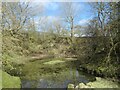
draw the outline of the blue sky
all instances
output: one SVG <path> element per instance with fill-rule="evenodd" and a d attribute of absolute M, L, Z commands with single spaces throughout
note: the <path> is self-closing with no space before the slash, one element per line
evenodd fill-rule
<path fill-rule="evenodd" d="M 76 24 L 83 25 L 85 25 L 91 18 L 92 20 L 92 18 L 94 15 L 89 4 L 86 2 L 77 2 L 76 4 L 76 8 L 78 4 L 80 7 L 80 12 L 78 12 L 79 16 L 76 21 Z M 62 2 L 37 2 L 38 6 L 40 4 L 42 4 L 44 8 L 44 13 L 42 14 L 43 18 L 45 16 L 50 17 L 51 21 L 52 20 L 55 18 L 59 18 L 57 17 L 61 15 L 60 10 L 60 3 L 64 3 Z"/>

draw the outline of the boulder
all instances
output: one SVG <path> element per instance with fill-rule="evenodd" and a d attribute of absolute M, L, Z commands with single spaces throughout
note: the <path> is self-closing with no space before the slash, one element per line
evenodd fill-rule
<path fill-rule="evenodd" d="M 74 84 L 68 84 L 68 88 L 74 88 Z"/>
<path fill-rule="evenodd" d="M 92 85 L 81 83 L 77 86 L 80 88 L 94 88 L 90 86 Z"/>

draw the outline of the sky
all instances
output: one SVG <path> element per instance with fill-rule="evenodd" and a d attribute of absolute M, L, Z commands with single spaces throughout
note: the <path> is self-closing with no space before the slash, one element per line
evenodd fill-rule
<path fill-rule="evenodd" d="M 41 21 L 43 21 L 42 23 L 44 27 L 48 26 L 52 26 L 52 24 L 49 24 L 55 21 L 53 20 L 61 20 L 60 16 L 62 16 L 60 12 L 61 9 L 60 4 L 64 2 L 68 2 L 68 1 L 76 4 L 76 9 L 79 5 L 80 11 L 78 12 L 79 18 L 78 16 L 75 22 L 75 25 L 79 25 L 84 27 L 85 26 L 88 24 L 91 19 L 95 17 L 95 14 L 89 3 L 90 3 L 90 2 L 92 3 L 97 1 L 106 1 L 107 0 L 102 0 L 32 0 L 33 3 L 34 1 L 33 6 L 34 7 L 36 8 L 32 11 L 35 12 L 39 13 L 38 14 L 38 15 L 34 17 L 34 19 L 38 28 L 39 31 L 41 31 L 41 26 L 39 22 L 40 18 L 44 20 Z M 44 9 L 42 14 L 40 13 L 39 12 L 41 8 L 41 4 L 42 5 Z M 69 27 L 69 25 L 64 22 L 65 23 L 61 23 L 63 24 Z M 44 22 L 46 18 L 47 23 L 45 22 L 44 24 Z M 107 1 L 111 1 L 113 0 L 108 0 Z M 84 30 L 83 28 L 82 32 Z M 91 1 L 94 1 L 92 2 Z"/>
<path fill-rule="evenodd" d="M 61 17 L 60 8 L 60 4 L 64 2 L 36 2 L 38 3 L 34 2 L 37 4 L 38 7 L 41 3 L 42 4 L 44 9 L 44 14 L 43 12 L 42 17 L 45 17 L 46 16 L 51 20 L 57 19 L 60 15 Z M 77 19 L 75 23 L 79 25 L 86 25 L 84 24 L 88 23 L 89 20 L 93 18 L 91 17 L 94 17 L 94 14 L 91 10 L 91 9 L 90 5 L 86 2 L 77 2 L 75 3 L 76 5 L 76 9 L 79 5 L 80 9 L 80 11 L 78 13 L 79 17 Z M 36 18 L 36 23 L 37 21 L 39 16 L 37 17 Z"/>

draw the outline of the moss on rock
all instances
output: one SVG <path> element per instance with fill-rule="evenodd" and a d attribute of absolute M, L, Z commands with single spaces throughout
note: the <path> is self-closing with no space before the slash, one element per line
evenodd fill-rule
<path fill-rule="evenodd" d="M 117 83 L 111 81 L 98 77 L 96 77 L 96 81 L 87 83 L 88 84 L 80 83 L 78 86 L 78 88 L 119 88 L 119 85 L 118 87 Z"/>
<path fill-rule="evenodd" d="M 20 88 L 21 86 L 21 82 L 19 77 L 12 76 L 7 73 L 3 71 L 2 72 L 2 88 Z"/>

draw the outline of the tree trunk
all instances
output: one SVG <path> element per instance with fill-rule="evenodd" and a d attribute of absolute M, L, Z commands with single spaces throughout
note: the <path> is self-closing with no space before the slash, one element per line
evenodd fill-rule
<path fill-rule="evenodd" d="M 71 18 L 71 40 L 73 43 L 74 31 L 74 27 L 73 22 L 73 18 Z"/>

